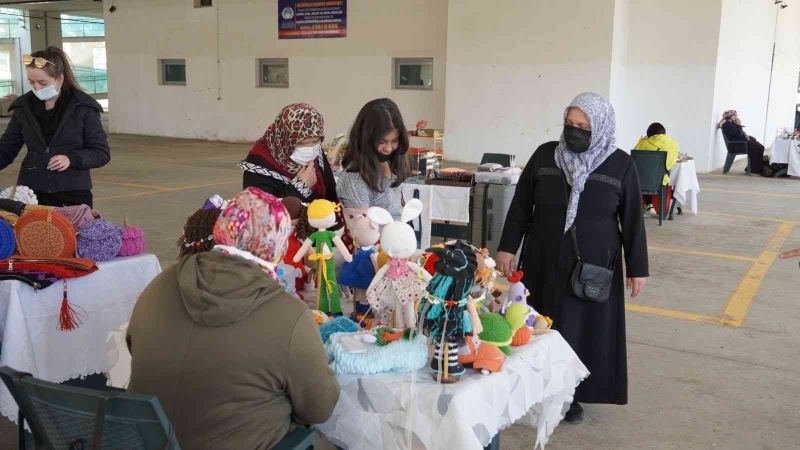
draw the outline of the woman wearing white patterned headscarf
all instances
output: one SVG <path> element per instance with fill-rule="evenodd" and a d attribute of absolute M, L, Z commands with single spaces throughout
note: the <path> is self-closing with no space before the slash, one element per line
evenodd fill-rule
<path fill-rule="evenodd" d="M 613 108 L 606 99 L 596 93 L 583 93 L 576 97 L 565 110 L 563 131 L 559 140 L 543 144 L 536 150 L 524 169 L 506 219 L 497 257 L 498 268 L 508 275 L 514 268 L 514 257 L 524 239 L 520 263 L 524 273 L 523 282 L 531 292 L 531 302 L 536 309 L 554 320 L 554 326 L 571 345 L 592 374 L 577 387 L 574 401 L 565 419 L 574 422 L 582 420 L 582 409 L 579 402 L 627 404 L 627 381 L 624 306 L 626 283 L 634 298 L 643 291 L 648 271 L 646 237 L 641 208 L 641 196 L 636 168 L 630 156 L 615 146 L 615 116 Z M 569 239 L 574 229 L 582 262 L 614 270 L 610 296 L 606 302 L 588 301 L 575 295 L 568 281 L 578 259 Z M 627 273 L 623 276 L 623 254 Z"/>

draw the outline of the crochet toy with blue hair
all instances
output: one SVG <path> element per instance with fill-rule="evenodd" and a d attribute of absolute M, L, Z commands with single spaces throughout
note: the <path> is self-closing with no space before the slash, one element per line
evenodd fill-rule
<path fill-rule="evenodd" d="M 437 259 L 433 266 L 435 272 L 426 289 L 424 300 L 420 304 L 420 316 L 423 322 L 423 330 L 432 339 L 434 346 L 434 356 L 431 362 L 431 367 L 437 374 L 436 378 L 443 382 L 450 383 L 458 380 L 450 377 L 463 374 L 466 370 L 458 361 L 458 348 L 465 336 L 472 335 L 480 323 L 474 324 L 471 318 L 475 308 L 474 303 L 469 295 L 473 287 L 477 263 L 476 255 L 471 247 L 459 240 L 442 248 L 435 247 L 427 250 Z"/>

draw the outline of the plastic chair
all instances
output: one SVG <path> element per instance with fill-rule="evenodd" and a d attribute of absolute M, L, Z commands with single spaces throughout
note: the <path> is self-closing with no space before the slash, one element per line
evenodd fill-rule
<path fill-rule="evenodd" d="M 722 135 L 728 153 L 727 155 L 725 164 L 723 170 L 723 174 L 727 174 L 729 171 L 737 155 L 747 155 L 747 141 L 735 141 L 729 140 L 723 131 Z M 749 158 L 748 159 L 748 163 L 746 167 L 746 173 L 750 173 L 750 169 Z"/>
<path fill-rule="evenodd" d="M 294 430 L 279 441 L 271 450 L 313 450 L 315 447 L 315 432 L 307 428 L 302 427 Z"/>
<path fill-rule="evenodd" d="M 481 159 L 480 164 L 493 163 L 499 164 L 505 167 L 513 167 L 515 160 L 515 155 L 499 153 L 484 153 Z"/>
<path fill-rule="evenodd" d="M 20 449 L 26 449 L 24 423 L 27 422 L 31 430 L 36 448 L 58 450 L 87 449 L 119 449 L 142 450 L 157 449 L 180 450 L 175 433 L 157 398 L 149 395 L 129 394 L 122 391 L 105 391 L 67 386 L 36 379 L 30 374 L 17 371 L 8 367 L 1 367 L 0 376 L 19 406 L 18 428 Z"/>
<path fill-rule="evenodd" d="M 660 151 L 638 150 L 632 150 L 631 155 L 637 167 L 642 195 L 659 195 L 659 226 L 661 226 L 665 215 L 667 189 L 663 184 L 664 177 L 667 173 L 666 166 L 666 152 Z"/>

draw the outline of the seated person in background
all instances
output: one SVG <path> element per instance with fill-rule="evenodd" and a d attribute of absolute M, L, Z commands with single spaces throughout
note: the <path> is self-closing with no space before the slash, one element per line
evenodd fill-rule
<path fill-rule="evenodd" d="M 729 110 L 724 113 L 722 118 L 716 127 L 721 129 L 726 139 L 730 141 L 747 141 L 747 152 L 750 169 L 750 174 L 761 174 L 765 147 L 754 138 L 746 133 L 736 110 Z"/>
<path fill-rule="evenodd" d="M 656 150 L 666 152 L 666 168 L 668 173 L 677 161 L 679 154 L 679 147 L 676 141 L 666 134 L 665 127 L 661 124 L 656 122 L 651 124 L 647 130 L 647 136 L 641 138 L 634 148 L 636 150 Z M 643 201 L 645 205 L 645 209 L 650 215 L 657 216 L 658 214 L 653 204 L 654 200 L 652 195 L 643 195 Z M 669 175 L 664 176 L 663 183 L 664 187 L 669 185 Z"/>
<path fill-rule="evenodd" d="M 132 372 L 129 392 L 157 395 L 174 427 L 181 446 L 187 449 L 266 449 L 274 447 L 297 423 L 306 424 L 322 423 L 330 417 L 339 396 L 339 386 L 331 370 L 312 312 L 301 302 L 283 291 L 274 277 L 274 267 L 286 250 L 291 228 L 290 216 L 280 200 L 255 188 L 248 188 L 231 199 L 214 226 L 214 250 L 185 256 L 154 279 L 139 298 L 131 318 L 127 337 L 132 356 Z"/>

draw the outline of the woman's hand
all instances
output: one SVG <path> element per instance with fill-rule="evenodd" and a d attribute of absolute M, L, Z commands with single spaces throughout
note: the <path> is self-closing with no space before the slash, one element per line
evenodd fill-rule
<path fill-rule="evenodd" d="M 798 248 L 782 253 L 780 256 L 781 259 L 786 259 L 794 257 L 800 257 L 800 248 Z"/>
<path fill-rule="evenodd" d="M 646 284 L 647 278 L 641 277 L 636 277 L 632 278 L 626 278 L 626 287 L 631 290 L 630 294 L 632 298 L 634 298 L 641 294 L 644 290 Z"/>
<path fill-rule="evenodd" d="M 67 170 L 70 166 L 71 163 L 68 157 L 64 155 L 56 155 L 51 158 L 47 167 L 48 170 L 60 172 Z"/>
<path fill-rule="evenodd" d="M 312 161 L 304 167 L 297 173 L 297 177 L 308 187 L 312 187 L 317 184 L 317 179 L 315 166 L 315 162 Z"/>
<path fill-rule="evenodd" d="M 503 274 L 503 275 L 507 276 L 514 272 L 515 266 L 514 262 L 515 258 L 514 254 L 502 251 L 498 251 L 495 258 L 496 266 L 497 270 Z"/>

